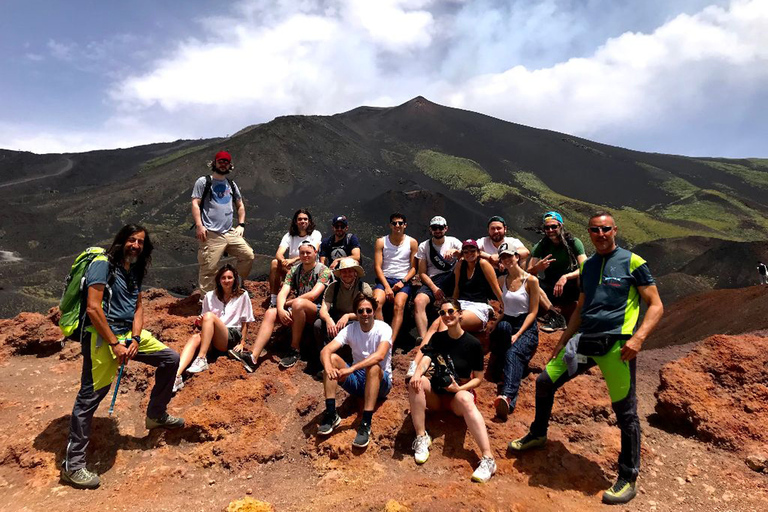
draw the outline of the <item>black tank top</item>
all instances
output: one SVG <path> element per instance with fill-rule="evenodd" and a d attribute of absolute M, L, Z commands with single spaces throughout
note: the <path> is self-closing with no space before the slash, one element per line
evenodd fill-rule
<path fill-rule="evenodd" d="M 467 278 L 468 266 L 466 261 L 462 261 L 461 264 L 459 280 L 459 299 L 468 301 L 486 303 L 489 298 L 493 297 L 493 292 L 481 268 L 479 262 L 476 264 L 474 272 L 471 278 Z"/>

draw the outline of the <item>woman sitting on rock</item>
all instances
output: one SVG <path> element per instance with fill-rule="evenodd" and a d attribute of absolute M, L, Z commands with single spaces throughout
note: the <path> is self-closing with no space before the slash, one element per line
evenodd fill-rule
<path fill-rule="evenodd" d="M 247 333 L 247 323 L 254 321 L 252 305 L 248 292 L 241 287 L 238 272 L 231 264 L 224 264 L 215 275 L 215 289 L 205 295 L 202 307 L 202 313 L 195 322 L 201 329 L 200 333 L 190 336 L 181 353 L 179 366 L 173 389 L 175 393 L 184 386 L 182 374 L 185 369 L 190 373 L 199 373 L 209 368 L 206 357 L 209 350 L 213 349 L 226 354 L 229 349 L 237 352 L 242 351 Z M 196 351 L 198 356 L 192 361 Z"/>
<path fill-rule="evenodd" d="M 464 418 L 468 429 L 481 449 L 482 457 L 478 466 L 472 475 L 472 481 L 487 482 L 496 471 L 496 466 L 491 450 L 485 422 L 475 403 L 475 389 L 481 384 L 483 376 L 483 351 L 481 343 L 461 327 L 462 310 L 458 300 L 450 298 L 440 306 L 439 314 L 447 330 L 435 333 L 423 350 L 424 354 L 408 386 L 411 415 L 416 434 L 413 446 L 415 459 L 420 465 L 428 460 L 431 439 L 426 430 L 426 410 L 450 410 L 455 414 Z M 424 376 L 433 361 L 435 365 L 430 379 Z"/>
<path fill-rule="evenodd" d="M 523 271 L 519 265 L 520 257 L 514 249 L 502 246 L 499 255 L 501 265 L 509 272 L 498 277 L 504 308 L 504 316 L 490 335 L 491 352 L 503 363 L 503 380 L 498 389 L 499 396 L 494 401 L 497 417 L 505 421 L 514 410 L 523 373 L 538 348 L 538 328 L 536 323 L 539 301 L 539 286 L 537 278 Z"/>

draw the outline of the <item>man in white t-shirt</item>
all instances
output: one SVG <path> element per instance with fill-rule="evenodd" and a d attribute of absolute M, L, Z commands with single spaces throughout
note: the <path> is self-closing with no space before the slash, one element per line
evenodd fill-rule
<path fill-rule="evenodd" d="M 376 401 L 387 396 L 392 386 L 391 367 L 392 345 L 392 329 L 384 322 L 374 318 L 377 302 L 361 292 L 354 300 L 353 305 L 358 321 L 347 326 L 321 351 L 321 359 L 324 369 L 324 386 L 326 409 L 321 423 L 318 428 L 318 435 L 329 435 L 341 420 L 336 411 L 336 392 L 338 383 L 350 394 L 364 399 L 363 417 L 352 445 L 358 448 L 365 448 L 370 441 L 372 417 Z M 345 345 L 350 345 L 354 363 L 350 367 L 336 352 Z"/>
<path fill-rule="evenodd" d="M 489 261 L 498 272 L 499 269 L 499 249 L 502 244 L 506 243 L 508 247 L 516 251 L 520 258 L 520 262 L 524 262 L 529 256 L 530 252 L 519 239 L 507 236 L 507 225 L 504 219 L 500 216 L 492 216 L 488 222 L 488 236 L 477 239 L 477 243 L 480 251 L 480 257 Z"/>
<path fill-rule="evenodd" d="M 452 296 L 454 289 L 454 275 L 453 268 L 461 253 L 462 245 L 461 241 L 454 237 L 445 235 L 448 231 L 447 221 L 441 216 L 434 216 L 430 222 L 431 238 L 419 244 L 416 257 L 418 261 L 418 271 L 422 284 L 414 300 L 414 318 L 417 328 L 419 337 L 416 342 L 420 343 L 428 330 L 428 321 L 425 308 L 434 301 L 441 301 L 447 296 Z"/>
<path fill-rule="evenodd" d="M 285 276 L 293 265 L 299 261 L 299 247 L 305 240 L 309 240 L 318 252 L 322 241 L 322 234 L 315 228 L 315 224 L 309 211 L 305 209 L 299 209 L 294 213 L 291 225 L 288 232 L 283 236 L 275 256 L 271 263 L 269 279 L 270 287 L 270 307 L 276 306 L 277 296 Z"/>

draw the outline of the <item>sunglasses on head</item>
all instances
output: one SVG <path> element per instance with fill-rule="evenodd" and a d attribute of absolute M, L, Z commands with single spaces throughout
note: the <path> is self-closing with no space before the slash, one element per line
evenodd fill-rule
<path fill-rule="evenodd" d="M 559 225 L 544 225 L 543 228 L 544 231 L 553 231 L 558 229 L 559 227 Z"/>
<path fill-rule="evenodd" d="M 443 309 L 439 310 L 439 314 L 440 316 L 453 315 L 456 313 L 456 309 L 450 308 L 448 309 Z"/>
<path fill-rule="evenodd" d="M 612 226 L 592 226 L 588 228 L 589 232 L 597 234 L 600 233 L 607 233 L 613 230 L 615 228 Z"/>
<path fill-rule="evenodd" d="M 371 308 L 360 308 L 357 310 L 357 314 L 371 314 L 373 313 L 373 309 Z"/>
<path fill-rule="evenodd" d="M 430 228 L 432 230 L 444 230 L 446 227 L 447 226 L 439 225 L 431 225 Z"/>
<path fill-rule="evenodd" d="M 400 226 L 405 225 L 405 222 L 403 221 L 393 221 L 392 220 L 391 225 L 396 226 Z"/>

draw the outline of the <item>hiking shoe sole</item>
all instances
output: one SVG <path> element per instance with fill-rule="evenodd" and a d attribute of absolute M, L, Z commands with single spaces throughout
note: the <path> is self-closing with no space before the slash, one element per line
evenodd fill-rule
<path fill-rule="evenodd" d="M 79 489 L 92 490 L 98 488 L 100 485 L 100 479 L 95 473 L 87 472 L 88 479 L 84 480 L 80 480 L 72 477 L 78 473 L 78 471 L 70 473 L 62 469 L 60 473 L 60 477 L 61 481 L 75 488 Z"/>
<path fill-rule="evenodd" d="M 321 425 L 318 428 L 317 434 L 321 436 L 326 436 L 331 434 L 336 427 L 340 424 L 341 420 L 340 416 L 337 413 L 333 423 L 329 425 L 331 426 Z M 321 428 L 325 426 L 327 428 Z"/>
<path fill-rule="evenodd" d="M 510 407 L 506 397 L 498 396 L 494 401 L 494 405 L 496 413 L 496 417 L 503 421 L 507 421 L 510 411 Z"/>

